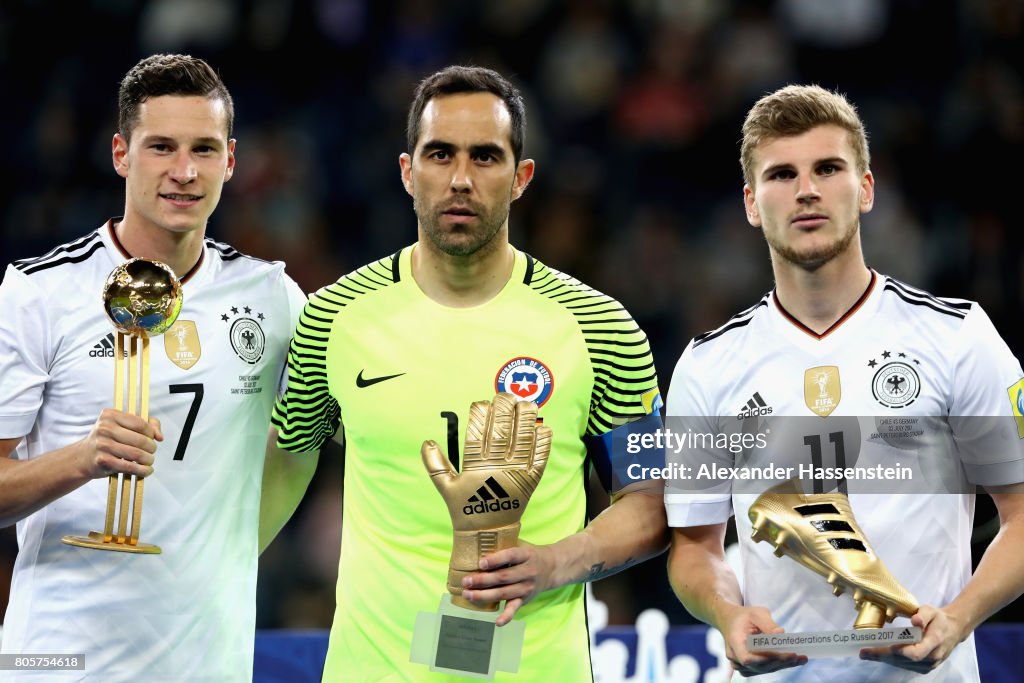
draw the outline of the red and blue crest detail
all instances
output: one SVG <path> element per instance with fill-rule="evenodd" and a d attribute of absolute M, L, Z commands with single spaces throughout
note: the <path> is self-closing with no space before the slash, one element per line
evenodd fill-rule
<path fill-rule="evenodd" d="M 496 392 L 512 393 L 519 401 L 532 401 L 539 407 L 543 406 L 549 399 L 553 390 L 553 377 L 549 368 L 541 361 L 528 357 L 517 357 L 505 363 L 496 375 L 495 384 Z"/>

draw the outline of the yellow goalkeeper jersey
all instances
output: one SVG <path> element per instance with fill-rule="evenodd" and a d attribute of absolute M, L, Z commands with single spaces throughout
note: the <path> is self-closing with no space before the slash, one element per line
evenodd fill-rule
<path fill-rule="evenodd" d="M 295 453 L 317 449 L 343 425 L 346 446 L 342 538 L 336 606 L 324 674 L 324 681 L 441 681 L 449 678 L 408 661 L 416 613 L 436 610 L 445 587 L 453 534 L 448 511 L 421 462 L 420 447 L 427 438 L 442 444 L 457 470 L 460 465 L 463 435 L 470 405 L 503 390 L 539 404 L 539 416 L 553 431 L 553 445 L 545 472 L 522 517 L 521 540 L 544 545 L 580 531 L 586 523 L 585 484 L 590 465 L 608 472 L 608 434 L 616 425 L 651 414 L 660 405 L 656 375 L 646 336 L 619 302 L 517 251 L 510 281 L 492 300 L 473 308 L 449 308 L 434 302 L 419 289 L 411 274 L 411 246 L 397 253 L 358 269 L 313 295 L 306 306 L 290 349 L 288 390 L 275 407 L 274 422 L 280 433 L 279 445 Z M 524 651 L 518 675 L 498 674 L 497 681 L 591 681 L 583 586 L 578 584 L 543 593 L 516 614 L 526 625 Z"/>

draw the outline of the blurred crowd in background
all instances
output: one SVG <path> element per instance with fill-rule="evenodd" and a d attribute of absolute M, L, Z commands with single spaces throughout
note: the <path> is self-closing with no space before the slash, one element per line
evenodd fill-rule
<path fill-rule="evenodd" d="M 676 359 L 691 337 L 721 324 L 773 286 L 768 253 L 759 232 L 744 221 L 738 141 L 744 112 L 764 93 L 790 82 L 815 83 L 846 93 L 858 107 L 869 132 L 878 199 L 861 224 L 869 266 L 936 294 L 980 300 L 1017 357 L 1024 355 L 1021 319 L 1024 308 L 1024 239 L 1014 198 L 1021 189 L 1024 134 L 1023 1 L 1019 0 L 397 0 L 77 0 L 6 0 L 0 7 L 0 118 L 6 136 L 0 152 L 0 262 L 36 255 L 91 230 L 123 210 L 123 182 L 112 170 L 109 142 L 116 129 L 116 94 L 120 78 L 139 58 L 155 52 L 184 52 L 205 58 L 220 72 L 236 103 L 237 168 L 207 233 L 257 257 L 280 260 L 307 292 L 415 240 L 415 215 L 398 177 L 406 111 L 417 80 L 452 62 L 494 67 L 520 86 L 528 107 L 527 154 L 538 162 L 534 183 L 512 209 L 510 237 L 515 246 L 621 300 L 649 335 L 664 394 Z M 299 513 L 261 560 L 259 627 L 308 628 L 330 625 L 341 526 L 343 454 L 330 447 Z M 692 622 L 670 594 L 661 558 L 594 586 L 613 624 L 629 623 L 646 607 L 662 607 L 676 624 Z M 16 546 L 12 528 L 0 532 L 0 599 L 3 603 Z M 980 503 L 977 550 L 991 537 L 991 509 Z M 1020 602 L 999 617 L 1024 620 Z"/>

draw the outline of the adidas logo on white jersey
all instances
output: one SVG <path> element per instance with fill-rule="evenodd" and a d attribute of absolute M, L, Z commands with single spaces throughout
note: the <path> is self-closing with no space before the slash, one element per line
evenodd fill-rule
<path fill-rule="evenodd" d="M 113 333 L 109 333 L 89 351 L 89 357 L 108 357 L 112 358 L 115 356 L 114 341 L 114 337 Z"/>
<path fill-rule="evenodd" d="M 755 392 L 752 397 L 739 412 L 736 419 L 741 420 L 746 418 L 773 414 L 773 408 L 767 405 L 759 393 Z"/>

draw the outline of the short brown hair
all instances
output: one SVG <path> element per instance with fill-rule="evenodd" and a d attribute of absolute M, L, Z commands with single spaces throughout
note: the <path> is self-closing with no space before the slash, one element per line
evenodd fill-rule
<path fill-rule="evenodd" d="M 482 67 L 453 65 L 435 73 L 424 79 L 417 87 L 408 115 L 406 131 L 408 153 L 414 153 L 420 132 L 422 114 L 428 102 L 437 97 L 463 93 L 488 92 L 495 95 L 503 101 L 510 116 L 511 124 L 511 144 L 514 160 L 517 165 L 522 157 L 524 144 L 526 123 L 525 104 L 519 91 L 505 78 L 495 71 Z"/>
<path fill-rule="evenodd" d="M 230 139 L 233 129 L 234 111 L 232 98 L 219 76 L 204 60 L 187 55 L 169 54 L 156 54 L 143 59 L 130 70 L 121 81 L 118 100 L 118 124 L 121 135 L 129 142 L 132 130 L 137 126 L 139 117 L 138 107 L 150 98 L 168 95 L 187 96 L 203 96 L 213 99 L 219 99 L 225 104 L 227 135 Z"/>
<path fill-rule="evenodd" d="M 864 173 L 870 167 L 870 156 L 865 128 L 855 108 L 842 94 L 828 90 L 816 85 L 789 85 L 764 96 L 750 109 L 742 126 L 741 161 L 745 183 L 753 185 L 754 175 L 754 151 L 763 142 L 776 138 L 799 135 L 821 125 L 835 125 L 848 131 L 851 145 L 855 153 L 858 173 Z"/>

